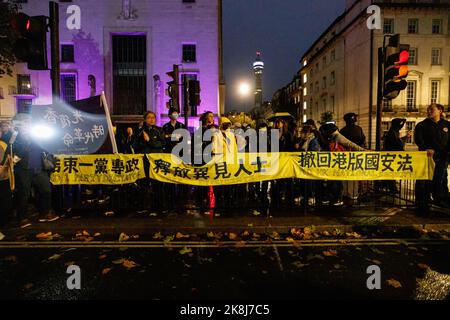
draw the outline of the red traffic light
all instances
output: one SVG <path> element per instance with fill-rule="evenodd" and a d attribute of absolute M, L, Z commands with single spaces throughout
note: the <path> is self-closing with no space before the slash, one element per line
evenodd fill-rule
<path fill-rule="evenodd" d="M 409 52 L 405 50 L 399 53 L 399 60 L 395 63 L 398 64 L 403 64 L 408 63 L 409 59 Z"/>

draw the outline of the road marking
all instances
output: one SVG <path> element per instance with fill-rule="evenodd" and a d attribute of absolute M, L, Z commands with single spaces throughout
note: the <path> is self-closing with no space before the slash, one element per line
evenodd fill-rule
<path fill-rule="evenodd" d="M 423 245 L 450 245 L 450 240 L 429 240 L 407 239 L 343 239 L 341 240 L 301 240 L 292 242 L 286 241 L 251 241 L 245 242 L 245 246 L 242 246 L 242 242 L 234 241 L 213 242 L 209 241 L 199 242 L 201 241 L 185 241 L 166 243 L 158 241 L 141 241 L 122 243 L 116 241 L 94 242 L 82 242 L 78 241 L 68 242 L 1 242 L 0 249 L 7 249 L 56 248 L 156 248 L 182 248 L 186 247 L 195 248 L 240 248 L 277 247 L 328 247 L 351 246 L 360 246 L 364 245 L 373 246 Z"/>

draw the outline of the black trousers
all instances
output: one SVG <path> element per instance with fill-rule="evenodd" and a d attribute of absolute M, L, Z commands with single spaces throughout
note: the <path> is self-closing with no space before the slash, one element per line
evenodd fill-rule
<path fill-rule="evenodd" d="M 10 185 L 9 180 L 3 180 L 5 181 L 0 181 L 0 202 L 1 206 L 0 215 L 0 226 L 4 226 L 11 217 L 12 215 L 13 208 L 12 193 L 10 189 Z"/>
<path fill-rule="evenodd" d="M 16 190 L 15 201 L 17 209 L 17 215 L 19 219 L 25 218 L 32 186 L 38 196 L 38 211 L 41 216 L 48 214 L 51 209 L 51 186 L 49 174 L 47 172 L 40 170 L 34 170 L 19 168 L 19 167 L 15 169 Z"/>

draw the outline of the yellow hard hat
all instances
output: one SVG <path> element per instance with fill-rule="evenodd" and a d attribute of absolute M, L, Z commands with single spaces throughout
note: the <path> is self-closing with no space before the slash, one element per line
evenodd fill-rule
<path fill-rule="evenodd" d="M 220 119 L 220 123 L 221 125 L 226 123 L 230 123 L 231 125 L 231 121 L 226 117 L 221 117 Z"/>

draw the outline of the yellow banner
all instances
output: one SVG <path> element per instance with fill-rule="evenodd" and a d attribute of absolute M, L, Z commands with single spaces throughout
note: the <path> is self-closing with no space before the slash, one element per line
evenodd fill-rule
<path fill-rule="evenodd" d="M 301 153 L 247 154 L 238 154 L 234 161 L 220 157 L 215 157 L 209 164 L 202 166 L 193 166 L 182 163 L 180 159 L 170 154 L 151 154 L 147 155 L 150 162 L 150 177 L 161 182 L 202 186 L 209 186 L 243 184 L 276 179 L 293 178 L 315 180 L 432 180 L 435 165 L 433 159 L 429 157 L 426 152 L 307 152 Z"/>
<path fill-rule="evenodd" d="M 133 183 L 140 179 L 145 178 L 144 159 L 144 155 L 128 155 L 116 154 L 114 155 L 94 155 L 72 156 L 58 155 L 55 172 L 51 176 L 51 183 L 54 185 L 119 185 Z"/>

